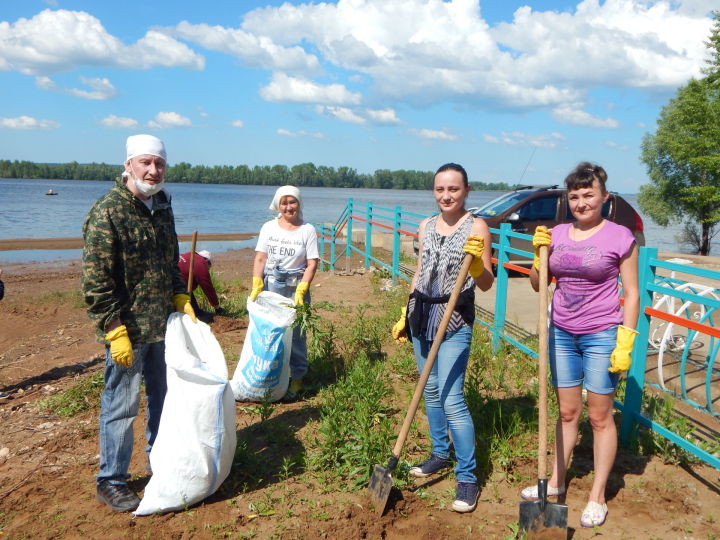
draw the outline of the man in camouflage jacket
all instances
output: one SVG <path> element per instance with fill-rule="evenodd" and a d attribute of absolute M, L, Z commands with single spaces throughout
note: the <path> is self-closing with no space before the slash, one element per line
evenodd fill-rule
<path fill-rule="evenodd" d="M 127 159 L 123 176 L 90 210 L 83 226 L 84 241 L 82 287 L 90 318 L 95 321 L 98 340 L 106 345 L 105 385 L 101 398 L 100 427 L 100 472 L 97 477 L 96 498 L 116 511 L 133 511 L 139 503 L 138 496 L 127 487 L 128 471 L 133 445 L 133 422 L 139 407 L 141 376 L 145 381 L 148 415 L 146 432 L 148 453 L 156 437 L 166 391 L 166 369 L 164 357 L 164 339 L 167 318 L 173 310 L 185 312 L 195 320 L 178 266 L 178 244 L 169 194 L 162 189 L 166 164 L 165 147 L 161 140 L 149 135 L 134 135 L 127 139 Z"/>

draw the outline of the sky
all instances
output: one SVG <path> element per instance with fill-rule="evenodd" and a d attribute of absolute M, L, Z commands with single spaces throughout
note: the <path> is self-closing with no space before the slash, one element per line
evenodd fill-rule
<path fill-rule="evenodd" d="M 710 54 L 705 44 L 713 24 L 710 12 L 718 1 L 554 0 L 339 0 L 334 2 L 227 0 L 125 0 L 118 2 L 55 0 L 0 0 L 0 159 L 42 162 L 121 163 L 125 158 L 125 138 L 134 133 L 153 133 L 166 143 L 169 163 L 187 162 L 196 165 L 293 165 L 306 162 L 334 167 L 349 166 L 364 174 L 381 169 L 435 170 L 445 162 L 461 163 L 474 181 L 534 184 L 558 184 L 579 161 L 601 164 L 608 172 L 608 189 L 633 194 L 649 180 L 639 154 L 644 135 L 654 132 L 660 110 L 690 78 L 700 76 Z"/>

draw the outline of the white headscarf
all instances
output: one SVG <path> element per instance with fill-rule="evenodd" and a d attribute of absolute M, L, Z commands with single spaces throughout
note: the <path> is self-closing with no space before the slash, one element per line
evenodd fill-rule
<path fill-rule="evenodd" d="M 207 250 L 202 250 L 196 253 L 206 259 L 207 259 L 208 263 L 212 264 L 212 257 L 211 253 Z"/>
<path fill-rule="evenodd" d="M 127 138 L 126 145 L 127 154 L 126 161 L 131 159 L 139 155 L 151 155 L 159 157 L 166 161 L 167 161 L 165 146 L 163 142 L 158 138 L 154 136 L 146 134 L 131 135 Z"/>
<path fill-rule="evenodd" d="M 279 207 L 282 197 L 287 196 L 291 196 L 298 200 L 298 216 L 302 221 L 302 202 L 299 189 L 297 187 L 290 185 L 282 186 L 276 190 L 275 194 L 269 208 L 271 210 L 278 213 L 278 217 L 280 217 L 280 213 Z"/>

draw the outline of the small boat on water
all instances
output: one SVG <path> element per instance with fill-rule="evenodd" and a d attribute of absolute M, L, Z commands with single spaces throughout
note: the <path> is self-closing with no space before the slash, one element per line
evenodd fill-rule
<path fill-rule="evenodd" d="M 46 195 L 56 195 L 59 194 L 52 189 L 48 189 L 48 192 L 47 190 Z"/>

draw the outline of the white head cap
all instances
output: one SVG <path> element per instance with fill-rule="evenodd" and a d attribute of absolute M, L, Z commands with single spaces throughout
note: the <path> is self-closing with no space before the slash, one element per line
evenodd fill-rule
<path fill-rule="evenodd" d="M 159 157 L 166 161 L 167 161 L 165 146 L 161 140 L 154 136 L 146 134 L 131 135 L 127 138 L 126 145 L 127 154 L 126 161 L 140 155 L 151 155 Z"/>
<path fill-rule="evenodd" d="M 291 196 L 298 200 L 298 215 L 302 220 L 302 202 L 299 189 L 297 187 L 290 185 L 286 185 L 277 189 L 269 208 L 271 211 L 279 213 L 279 208 L 280 200 L 285 196 Z"/>
<path fill-rule="evenodd" d="M 207 250 L 202 250 L 196 253 L 208 260 L 208 262 L 212 264 L 212 257 L 211 253 Z"/>

